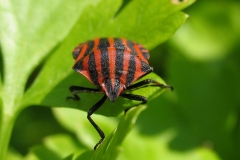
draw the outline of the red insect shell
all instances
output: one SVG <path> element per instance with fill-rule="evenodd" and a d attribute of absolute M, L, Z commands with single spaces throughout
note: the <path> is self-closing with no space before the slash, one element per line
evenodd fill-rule
<path fill-rule="evenodd" d="M 111 102 L 115 101 L 116 99 L 122 92 L 125 89 L 139 78 L 152 71 L 152 67 L 149 66 L 148 62 L 149 56 L 149 52 L 141 45 L 132 41 L 127 40 L 123 38 L 95 38 L 97 39 L 80 44 L 74 49 L 73 54 L 75 61 L 73 68 L 74 70 L 83 75 L 91 82 L 94 84 L 106 94 Z"/>

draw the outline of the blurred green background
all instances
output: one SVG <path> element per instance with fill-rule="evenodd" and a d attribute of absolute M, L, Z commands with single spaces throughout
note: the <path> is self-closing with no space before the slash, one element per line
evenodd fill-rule
<path fill-rule="evenodd" d="M 234 0 L 224 1 L 222 0 L 198 0 L 191 6 L 183 11 L 190 16 L 186 22 L 170 40 L 150 51 L 151 54 L 150 63 L 154 68 L 155 73 L 161 76 L 166 82 L 174 87 L 174 92 L 166 91 L 161 97 L 149 102 L 149 107 L 140 116 L 133 132 L 150 139 L 149 144 L 157 143 L 155 138 L 151 142 L 151 137 L 159 136 L 162 140 L 167 142 L 162 146 L 169 150 L 165 153 L 160 153 L 171 159 L 198 159 L 196 155 L 204 153 L 205 159 L 213 159 L 236 160 L 240 159 L 240 62 L 240 0 Z M 19 116 L 15 124 L 10 144 L 11 148 L 23 154 L 27 154 L 31 147 L 42 142 L 42 139 L 50 135 L 61 133 L 74 137 L 75 135 L 61 125 L 55 118 L 56 111 L 52 112 L 51 108 L 32 106 L 24 110 Z M 125 142 L 132 141 L 128 137 Z"/>

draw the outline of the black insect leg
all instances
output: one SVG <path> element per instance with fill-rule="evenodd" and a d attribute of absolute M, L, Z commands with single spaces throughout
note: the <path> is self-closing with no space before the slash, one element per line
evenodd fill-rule
<path fill-rule="evenodd" d="M 156 86 L 162 88 L 171 88 L 169 89 L 173 90 L 173 87 L 172 86 L 163 84 L 156 81 L 152 79 L 146 79 L 144 80 L 139 82 L 132 85 L 128 87 L 127 88 L 125 91 L 125 92 L 130 91 L 136 90 L 137 89 L 146 87 L 151 86 Z"/>
<path fill-rule="evenodd" d="M 143 102 L 139 104 L 143 104 L 147 103 L 147 98 L 143 96 L 131 94 L 122 94 L 119 96 L 132 100 L 140 101 Z M 126 114 L 128 110 L 132 108 L 132 107 L 130 107 L 124 110 L 125 114 Z M 132 106 L 134 107 L 136 106 Z"/>
<path fill-rule="evenodd" d="M 99 101 L 88 111 L 87 116 L 88 119 L 93 126 L 97 131 L 99 134 L 101 138 L 99 142 L 95 145 L 94 150 L 96 150 L 99 144 L 102 144 L 100 143 L 104 140 L 105 136 L 104 132 L 100 129 L 96 123 L 92 120 L 91 115 L 100 108 L 107 98 L 107 97 L 105 94 L 102 99 Z"/>
<path fill-rule="evenodd" d="M 98 89 L 89 88 L 78 86 L 70 86 L 69 89 L 70 91 L 73 95 L 73 97 L 69 96 L 68 98 L 67 96 L 67 99 L 80 100 L 80 97 L 76 94 L 84 92 L 89 93 L 104 93 Z"/>

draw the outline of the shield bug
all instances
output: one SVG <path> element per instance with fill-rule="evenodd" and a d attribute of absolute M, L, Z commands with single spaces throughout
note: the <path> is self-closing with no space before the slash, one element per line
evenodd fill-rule
<path fill-rule="evenodd" d="M 102 98 L 87 112 L 87 117 L 90 122 L 97 131 L 101 138 L 99 142 L 95 145 L 94 149 L 95 151 L 99 144 L 104 140 L 105 136 L 103 132 L 93 120 L 90 116 L 101 107 L 107 98 L 113 103 L 119 96 L 123 97 L 127 99 L 139 101 L 143 104 L 147 103 L 147 98 L 140 95 L 136 95 L 127 93 L 128 92 L 140 88 L 150 86 L 154 86 L 162 88 L 169 88 L 173 90 L 171 86 L 160 83 L 152 79 L 146 79 L 134 84 L 133 83 L 140 78 L 153 71 L 152 67 L 150 67 L 148 62 L 149 56 L 149 51 L 140 44 L 134 42 L 123 38 L 96 38 L 96 39 L 88 41 L 84 43 L 80 44 L 73 50 L 72 55 L 75 60 L 74 64 L 72 68 L 77 72 L 84 76 L 97 87 L 96 89 L 83 87 L 79 86 L 70 86 L 69 90 L 70 90 L 74 97 L 68 97 L 68 99 L 81 100 L 77 94 L 82 92 L 95 93 L 100 93 L 104 94 Z M 128 110 L 127 108 L 125 112 Z"/>

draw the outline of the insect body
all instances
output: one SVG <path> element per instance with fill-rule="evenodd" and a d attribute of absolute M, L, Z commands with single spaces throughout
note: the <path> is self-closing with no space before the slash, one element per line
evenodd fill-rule
<path fill-rule="evenodd" d="M 80 100 L 79 96 L 76 94 L 81 92 L 98 93 L 102 93 L 104 94 L 103 98 L 96 103 L 88 112 L 87 117 L 90 122 L 98 132 L 102 139 L 96 144 L 94 148 L 95 150 L 105 137 L 103 132 L 92 119 L 91 116 L 95 111 L 99 109 L 107 98 L 113 103 L 119 96 L 132 100 L 141 101 L 141 105 L 147 102 L 146 98 L 140 95 L 128 94 L 129 91 L 148 86 L 156 86 L 162 88 L 168 88 L 173 89 L 171 86 L 162 84 L 155 81 L 151 79 L 147 79 L 134 84 L 133 83 L 141 77 L 153 71 L 152 67 L 150 67 L 148 62 L 149 56 L 149 52 L 141 45 L 132 41 L 127 40 L 123 38 L 96 38 L 96 39 L 80 44 L 75 48 L 72 54 L 75 61 L 73 69 L 84 76 L 97 87 L 96 89 L 77 86 L 72 86 L 69 88 L 72 93 L 74 97 L 67 97 L 76 100 Z M 127 108 L 125 112 L 128 110 Z"/>

